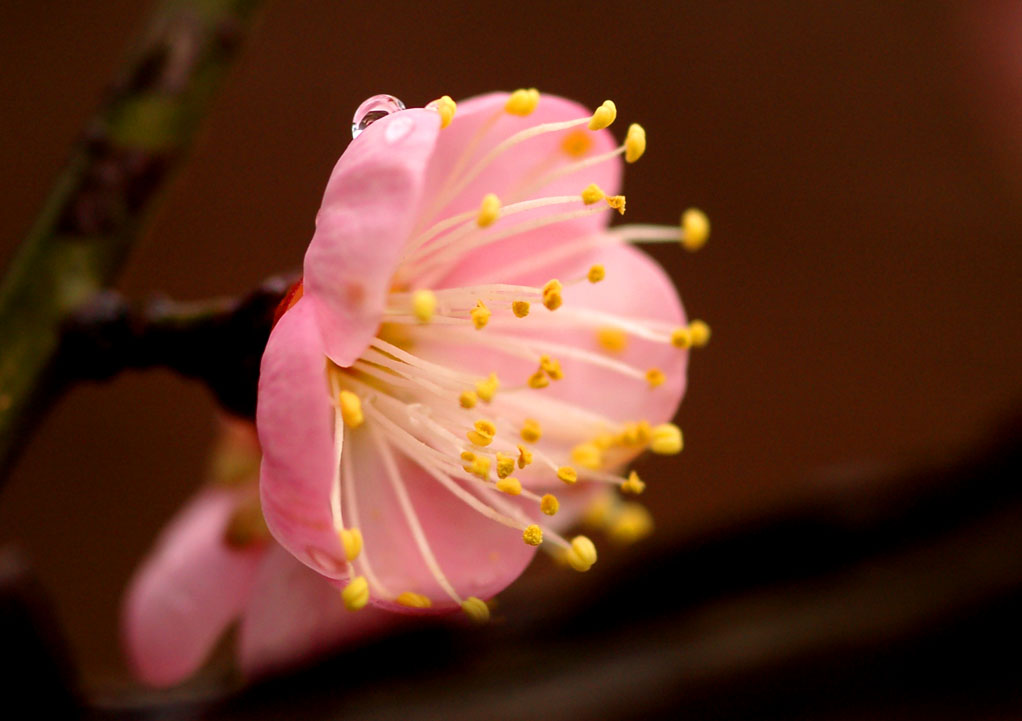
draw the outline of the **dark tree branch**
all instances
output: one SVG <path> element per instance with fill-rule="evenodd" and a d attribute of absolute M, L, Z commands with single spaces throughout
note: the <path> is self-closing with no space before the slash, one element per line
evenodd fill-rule
<path fill-rule="evenodd" d="M 97 292 L 109 286 L 117 276 L 168 179 L 185 154 L 260 0 L 165 0 L 159 4 L 123 70 L 90 123 L 0 285 L 0 476 L 8 469 L 27 434 L 58 393 L 52 386 L 55 360 L 63 324 Z"/>
<path fill-rule="evenodd" d="M 243 417 L 254 417 L 259 364 L 273 321 L 275 311 L 291 282 L 284 278 L 272 278 L 242 299 L 220 299 L 196 302 L 178 302 L 165 298 L 156 298 L 141 306 L 133 306 L 117 293 L 109 291 L 97 295 L 68 321 L 64 329 L 57 376 L 65 384 L 85 380 L 105 380 L 124 370 L 165 367 L 205 383 L 228 411 Z"/>

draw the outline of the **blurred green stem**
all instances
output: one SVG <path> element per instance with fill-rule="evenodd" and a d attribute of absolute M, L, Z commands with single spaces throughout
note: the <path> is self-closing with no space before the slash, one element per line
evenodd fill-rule
<path fill-rule="evenodd" d="M 220 81 L 235 54 L 261 0 L 166 0 L 160 2 L 99 110 L 90 121 L 38 217 L 13 260 L 0 286 L 0 478 L 7 473 L 28 433 L 64 387 L 56 361 L 64 326 L 70 317 L 115 280 L 174 169 L 180 164 Z"/>

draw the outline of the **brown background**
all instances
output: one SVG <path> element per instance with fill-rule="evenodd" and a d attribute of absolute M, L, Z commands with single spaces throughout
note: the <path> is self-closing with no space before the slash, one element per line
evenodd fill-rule
<path fill-rule="evenodd" d="M 714 341 L 691 364 L 689 394 L 679 414 L 688 447 L 677 465 L 659 460 L 642 464 L 653 482 L 647 497 L 663 534 L 685 535 L 786 503 L 823 481 L 820 469 L 942 453 L 977 436 L 1019 397 L 1022 152 L 1022 59 L 1010 55 L 1022 34 L 1022 19 L 1014 3 L 741 3 L 489 4 L 366 2 L 272 2 L 225 86 L 194 155 L 173 187 L 120 285 L 133 298 L 161 290 L 181 299 L 239 293 L 273 273 L 299 267 L 328 171 L 348 142 L 350 114 L 364 97 L 386 91 L 418 106 L 444 93 L 460 99 L 483 91 L 532 85 L 594 105 L 613 97 L 624 122 L 641 121 L 649 134 L 649 152 L 625 177 L 632 221 L 672 223 L 687 205 L 703 206 L 714 223 L 711 243 L 695 257 L 667 247 L 656 251 L 678 282 L 689 311 L 712 322 Z M 157 529 L 200 481 L 213 422 L 213 404 L 203 388 L 158 371 L 75 390 L 44 424 L 0 498 L 0 540 L 20 539 L 51 589 L 90 684 L 105 686 L 123 674 L 115 637 L 118 593 Z M 5 179 L 0 214 L 0 262 L 5 265 L 148 8 L 135 0 L 0 4 L 0 165 Z"/>

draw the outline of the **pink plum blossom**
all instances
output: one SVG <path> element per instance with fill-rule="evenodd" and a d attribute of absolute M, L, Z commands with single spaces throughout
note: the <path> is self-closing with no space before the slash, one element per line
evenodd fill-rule
<path fill-rule="evenodd" d="M 489 617 L 486 602 L 520 574 L 541 545 L 583 572 L 596 562 L 596 548 L 586 536 L 561 536 L 593 498 L 610 489 L 639 494 L 645 484 L 625 465 L 646 448 L 666 455 L 681 451 L 681 432 L 670 422 L 684 391 L 688 347 L 705 344 L 709 331 L 699 320 L 688 324 L 673 283 L 656 262 L 632 245 L 640 241 L 672 241 L 694 250 L 705 240 L 709 225 L 700 211 L 686 211 L 680 227 L 608 225 L 611 216 L 626 209 L 619 191 L 624 160 L 634 162 L 645 150 L 645 131 L 633 124 L 620 146 L 607 128 L 617 114 L 609 100 L 593 113 L 565 99 L 525 90 L 479 96 L 456 105 L 448 98 L 378 119 L 353 140 L 331 173 L 304 263 L 303 287 L 272 332 L 262 362 L 256 422 L 264 454 L 259 486 L 266 523 L 280 546 L 341 589 L 344 605 L 352 611 L 371 605 L 400 612 L 437 613 L 461 608 L 476 621 Z M 647 518 L 632 514 L 625 537 L 639 536 Z M 253 583 L 245 573 L 231 587 Z"/>
<path fill-rule="evenodd" d="M 241 670 L 249 676 L 267 673 L 293 664 L 343 643 L 356 641 L 394 623 L 394 615 L 377 611 L 355 618 L 340 605 L 335 587 L 305 567 L 270 539 L 259 515 L 257 481 L 259 455 L 252 424 L 233 422 L 226 426 L 211 480 L 172 520 L 133 578 L 126 593 L 122 617 L 124 650 L 135 674 L 150 685 L 165 686 L 184 680 L 200 666 L 228 626 L 240 620 L 237 654 Z"/>

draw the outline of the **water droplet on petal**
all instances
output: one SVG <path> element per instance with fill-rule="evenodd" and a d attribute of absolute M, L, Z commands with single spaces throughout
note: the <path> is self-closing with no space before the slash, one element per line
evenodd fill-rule
<path fill-rule="evenodd" d="M 405 110 L 405 105 L 401 100 L 393 96 L 385 94 L 379 94 L 369 98 L 360 105 L 353 116 L 351 128 L 353 138 L 357 138 L 365 129 L 378 120 L 393 113 Z"/>

